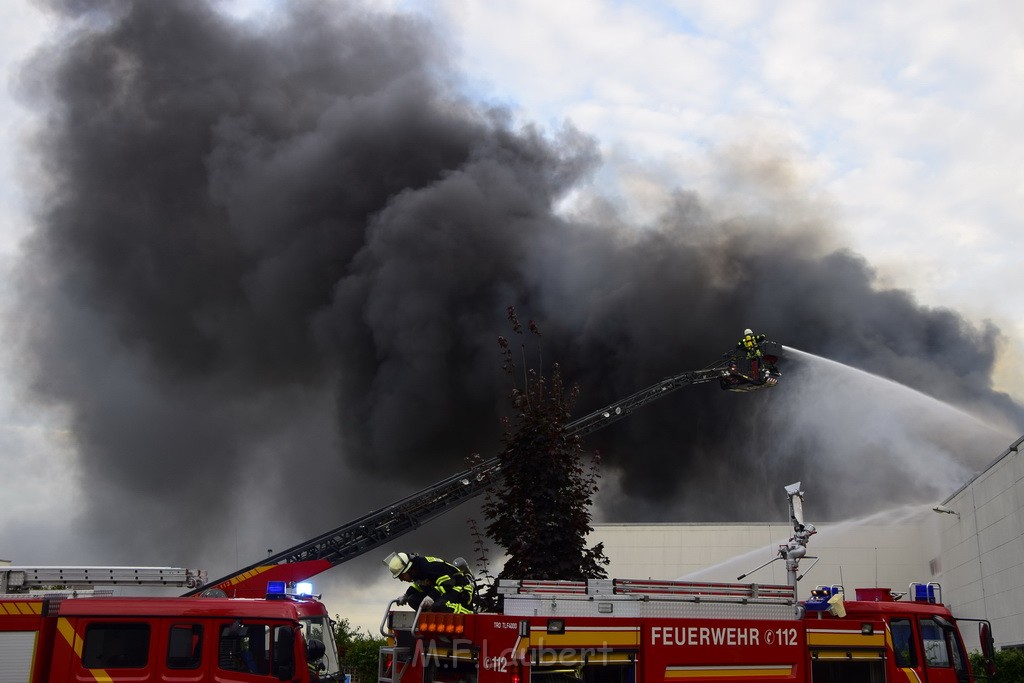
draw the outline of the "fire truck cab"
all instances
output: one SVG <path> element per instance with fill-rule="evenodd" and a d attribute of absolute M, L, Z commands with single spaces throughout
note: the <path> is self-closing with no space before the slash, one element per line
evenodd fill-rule
<path fill-rule="evenodd" d="M 48 597 L 11 595 L 0 598 L 0 681 L 23 681 L 29 683 L 80 681 L 241 681 L 317 681 L 321 673 L 311 674 L 307 660 L 307 644 L 314 639 L 325 641 L 333 638 L 325 606 L 317 600 L 282 595 L 265 599 L 160 597 Z M 338 672 L 336 661 L 323 664 L 329 671 Z"/>
<path fill-rule="evenodd" d="M 798 601 L 791 586 L 608 579 L 582 582 L 544 581 L 501 582 L 498 589 L 503 605 L 500 613 L 457 615 L 389 609 L 380 629 L 391 639 L 380 655 L 379 683 L 678 683 L 682 681 L 812 681 L 818 683 L 880 683 L 886 681 L 962 683 L 974 680 L 955 618 L 939 601 L 936 585 L 903 601 L 888 588 L 857 591 L 855 600 L 846 600 L 841 586 L 817 587 L 807 601 Z"/>

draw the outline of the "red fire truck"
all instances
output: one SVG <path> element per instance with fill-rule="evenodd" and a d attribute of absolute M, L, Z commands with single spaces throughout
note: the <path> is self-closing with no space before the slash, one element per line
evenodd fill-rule
<path fill-rule="evenodd" d="M 973 680 L 957 621 L 942 602 L 939 584 L 912 584 L 906 594 L 878 588 L 855 590 L 855 599 L 848 601 L 841 585 L 818 586 L 805 601 L 798 600 L 799 563 L 816 528 L 803 519 L 803 495 L 799 482 L 786 487 L 794 533 L 774 560 L 785 560 L 789 581 L 786 585 L 606 579 L 583 581 L 505 581 L 497 584 L 500 612 L 462 615 L 429 612 L 429 603 L 415 612 L 394 610 L 392 601 L 381 624 L 381 632 L 390 642 L 380 652 L 379 683 L 677 683 L 681 681 L 792 681 L 823 683 L 880 683 L 890 681 L 921 683 L 966 683 Z M 993 647 L 989 623 L 978 619 L 983 654 L 991 663 Z"/>
<path fill-rule="evenodd" d="M 336 681 L 337 663 L 332 635 L 325 605 L 312 598 L 286 594 L 284 584 L 274 584 L 264 599 L 98 596 L 89 585 L 178 585 L 165 579 L 167 568 L 38 568 L 3 567 L 7 590 L 27 590 L 0 596 L 0 682 L 39 683 L 81 681 L 244 681 L 250 683 L 275 680 L 308 682 L 323 677 Z M 52 590 L 55 584 L 76 586 L 68 589 Z M 27 591 L 29 585 L 48 586 Z M 310 660 L 317 672 L 311 675 Z"/>
<path fill-rule="evenodd" d="M 581 582 L 519 581 L 498 585 L 504 607 L 499 612 L 464 615 L 389 610 L 383 628 L 393 640 L 381 652 L 380 679 L 382 683 L 670 683 L 681 681 L 810 681 L 828 683 L 879 683 L 885 681 L 960 683 L 973 680 L 956 620 L 940 601 L 937 585 L 913 585 L 909 601 L 897 600 L 889 589 L 857 590 L 855 600 L 846 601 L 840 586 L 817 587 L 809 600 L 798 602 L 790 585 L 774 585 L 616 580 L 610 579 Z M 982 643 L 990 643 L 983 624 Z"/>

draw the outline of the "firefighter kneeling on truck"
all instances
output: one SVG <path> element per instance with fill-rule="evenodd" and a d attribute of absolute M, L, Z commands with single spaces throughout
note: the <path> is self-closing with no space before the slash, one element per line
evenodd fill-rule
<path fill-rule="evenodd" d="M 474 613 L 475 582 L 467 567 L 461 568 L 440 558 L 400 552 L 393 552 L 384 561 L 394 577 L 411 584 L 405 593 L 396 600 L 401 605 L 407 604 L 418 610 L 424 598 L 429 597 L 434 601 L 429 611 L 465 614 Z"/>

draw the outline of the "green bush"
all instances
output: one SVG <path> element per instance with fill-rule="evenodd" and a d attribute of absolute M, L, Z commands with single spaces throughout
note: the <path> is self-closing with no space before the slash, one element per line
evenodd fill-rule
<path fill-rule="evenodd" d="M 376 681 L 378 677 L 378 665 L 379 649 L 385 645 L 385 639 L 352 629 L 349 620 L 337 616 L 333 622 L 335 639 L 338 649 L 340 664 L 344 672 L 352 674 L 353 680 L 363 683 L 371 683 Z"/>
<path fill-rule="evenodd" d="M 998 650 L 995 654 L 996 675 L 994 679 L 988 679 L 981 653 L 976 651 L 970 654 L 971 669 L 977 681 L 985 681 L 992 680 L 999 683 L 1024 683 L 1024 650 L 1019 649 Z"/>

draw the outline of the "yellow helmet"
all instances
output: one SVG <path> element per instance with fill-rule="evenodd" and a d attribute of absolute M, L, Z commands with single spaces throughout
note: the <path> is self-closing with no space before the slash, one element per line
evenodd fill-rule
<path fill-rule="evenodd" d="M 402 574 L 410 569 L 412 562 L 411 556 L 407 553 L 403 552 L 393 552 L 383 561 L 388 567 L 394 578 L 398 578 Z"/>

